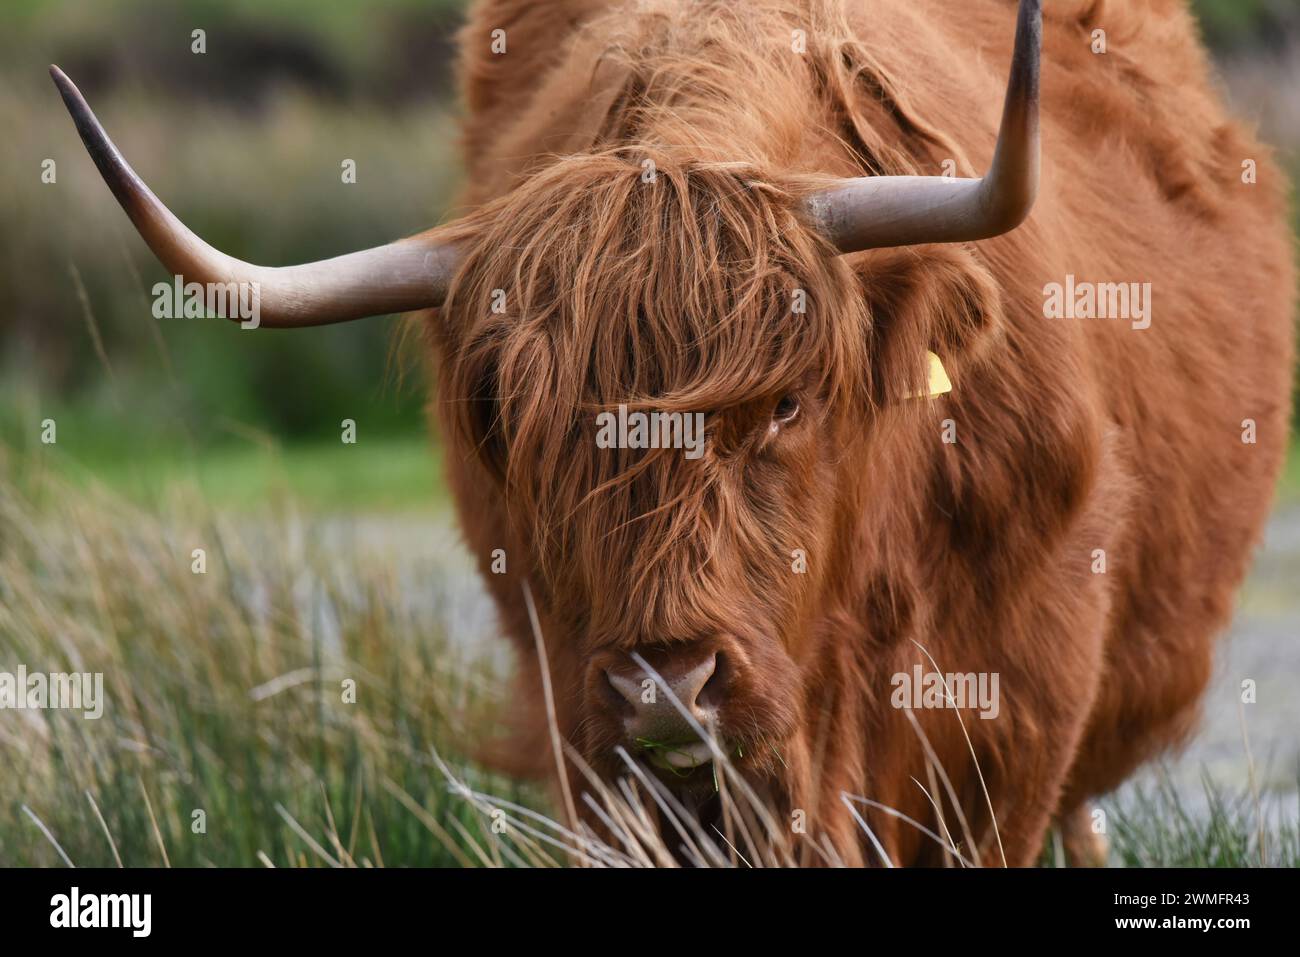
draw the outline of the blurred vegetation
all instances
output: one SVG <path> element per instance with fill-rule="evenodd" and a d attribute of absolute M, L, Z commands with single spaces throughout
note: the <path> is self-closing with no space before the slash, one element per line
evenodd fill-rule
<path fill-rule="evenodd" d="M 1251 867 L 1300 867 L 1300 832 L 1294 807 L 1285 807 L 1251 792 L 1249 788 L 1227 790 L 1205 775 L 1202 782 L 1207 808 L 1203 811 L 1191 808 L 1162 770 L 1152 785 L 1135 787 L 1129 794 L 1111 796 L 1103 804 L 1113 825 L 1109 836 L 1111 865 L 1134 868 L 1167 867 L 1236 868 Z"/>
<path fill-rule="evenodd" d="M 276 474 L 302 486 L 308 497 L 334 498 L 330 482 L 312 482 L 317 470 L 339 470 L 396 501 L 414 502 L 436 482 L 432 470 L 411 467 L 425 452 L 422 373 L 400 378 L 407 361 L 393 354 L 395 320 L 382 318 L 311 331 L 241 331 L 220 320 L 155 320 L 150 313 L 152 284 L 166 277 L 102 186 L 45 71 L 55 61 L 79 84 L 128 159 L 183 220 L 219 247 L 256 262 L 284 264 L 322 258 L 420 231 L 448 216 L 459 173 L 451 67 L 463 0 L 4 0 L 0 12 L 0 161 L 8 174 L 0 184 L 0 401 L 0 445 L 35 448 L 41 419 L 56 418 L 63 451 L 49 461 L 76 462 L 148 496 L 155 489 L 143 475 L 200 467 L 212 484 L 242 502 L 243 486 Z M 1300 107 L 1277 87 L 1300 79 L 1300 7 L 1294 0 L 1194 0 L 1208 40 L 1220 56 L 1237 103 L 1281 148 L 1284 161 L 1300 173 Z M 391 471 L 348 470 L 345 457 L 306 452 L 299 467 L 293 450 L 338 445 L 340 422 L 355 419 L 362 442 L 384 442 Z M 357 161 L 357 183 L 341 182 L 342 160 Z M 192 30 L 206 31 L 206 54 L 191 53 Z M 57 163 L 57 182 L 41 182 L 42 163 Z M 269 445 L 288 450 L 280 459 L 265 451 Z M 235 456 L 229 468 L 212 457 Z"/>
<path fill-rule="evenodd" d="M 494 664 L 471 650 L 487 636 L 466 631 L 456 612 L 462 601 L 439 556 L 403 561 L 353 523 L 302 518 L 295 506 L 266 505 L 237 520 L 188 490 L 146 510 L 127 507 L 115 496 L 73 493 L 54 478 L 44 490 L 61 504 L 56 516 L 0 483 L 0 660 L 7 671 L 20 661 L 33 673 L 80 671 L 103 674 L 103 716 L 90 720 L 77 709 L 5 710 L 0 725 L 0 866 L 58 866 L 62 858 L 79 866 L 450 865 L 478 860 L 474 846 L 494 844 L 486 811 L 453 794 L 434 752 L 453 761 L 496 732 L 503 684 Z M 467 780 L 502 799 L 542 806 L 536 788 L 470 769 Z M 206 567 L 196 574 L 191 555 L 204 548 Z"/>
<path fill-rule="evenodd" d="M 77 81 L 125 155 L 180 217 L 215 244 L 256 262 L 280 264 L 323 258 L 417 232 L 441 220 L 459 177 L 450 78 L 451 34 L 459 21 L 458 3 L 417 0 L 374 0 L 364 5 L 338 0 L 188 0 L 176 4 L 142 0 L 9 0 L 0 7 L 0 129 L 0 164 L 11 173 L 0 182 L 0 279 L 5 307 L 0 319 L 0 443 L 30 447 L 41 419 L 55 417 L 76 456 L 86 463 L 123 462 L 247 445 L 241 434 L 264 434 L 289 444 L 338 439 L 342 419 L 355 419 L 361 439 L 423 434 L 421 376 L 402 386 L 393 349 L 394 320 L 382 318 L 300 334 L 272 330 L 243 331 L 218 320 L 155 320 L 150 287 L 166 276 L 103 188 L 49 80 L 45 67 L 56 61 Z M 207 53 L 191 53 L 191 30 L 205 29 Z M 56 161 L 56 183 L 40 181 L 44 159 Z M 356 161 L 356 184 L 342 183 L 343 160 Z"/>
<path fill-rule="evenodd" d="M 103 674 L 103 714 L 93 721 L 71 708 L 0 712 L 0 866 L 302 866 L 561 865 L 562 814 L 538 785 L 487 772 L 471 757 L 499 733 L 511 689 L 475 645 L 490 638 L 458 612 L 458 586 L 438 549 L 399 559 L 388 536 L 367 533 L 364 523 L 303 514 L 292 500 L 261 502 L 248 514 L 213 508 L 207 495 L 179 486 L 147 508 L 134 508 L 112 493 L 77 494 L 54 475 L 33 483 L 36 499 L 0 483 L 0 663 L 23 662 L 30 673 L 83 672 Z M 1113 866 L 1293 867 L 1300 864 L 1300 838 L 1293 817 L 1244 790 L 1220 790 L 1207 780 L 1208 814 L 1196 813 L 1163 777 L 1157 787 L 1106 801 Z M 626 827 L 617 841 L 588 835 L 581 845 L 590 863 L 638 866 L 669 863 L 676 832 Z M 645 821 L 650 799 L 639 786 L 624 792 L 590 785 L 608 821 Z M 800 838 L 760 842 L 765 860 L 793 864 Z M 712 835 L 698 832 L 697 842 L 714 841 L 709 866 L 742 866 Z M 1041 864 L 1061 863 L 1049 839 Z M 205 549 L 206 568 L 195 573 L 194 548 Z M 723 806 L 737 802 L 738 788 L 723 790 Z M 746 863 L 755 856 L 738 838 Z M 60 503 L 53 515 L 42 500 Z"/>
<path fill-rule="evenodd" d="M 1226 48 L 1268 44 L 1275 44 L 1286 39 L 1288 32 L 1295 30 L 1300 21 L 1300 8 L 1294 0 L 1192 0 L 1192 5 L 1201 21 L 1206 41 L 1213 49 L 1222 50 Z"/>

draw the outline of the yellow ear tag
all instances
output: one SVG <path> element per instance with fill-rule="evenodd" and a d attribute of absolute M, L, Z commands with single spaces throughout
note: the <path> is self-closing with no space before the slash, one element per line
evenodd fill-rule
<path fill-rule="evenodd" d="M 953 387 L 938 355 L 931 351 L 927 353 L 929 362 L 927 391 L 913 393 L 906 398 L 932 397 L 950 392 Z"/>

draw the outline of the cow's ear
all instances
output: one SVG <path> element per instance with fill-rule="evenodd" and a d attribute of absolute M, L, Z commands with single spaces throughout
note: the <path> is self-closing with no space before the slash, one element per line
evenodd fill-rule
<path fill-rule="evenodd" d="M 956 387 L 960 388 L 963 369 L 978 361 L 981 354 L 996 344 L 1002 330 L 1002 296 L 993 275 L 968 249 L 958 246 L 934 246 L 920 249 L 877 250 L 854 267 L 861 278 L 872 316 L 872 395 L 877 405 L 888 405 L 930 392 L 933 352 Z"/>

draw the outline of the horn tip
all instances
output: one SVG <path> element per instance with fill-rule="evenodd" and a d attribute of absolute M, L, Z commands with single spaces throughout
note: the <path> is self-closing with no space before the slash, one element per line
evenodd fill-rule
<path fill-rule="evenodd" d="M 73 109 L 77 101 L 82 99 L 79 90 L 67 75 L 56 64 L 51 64 L 48 70 L 52 79 L 69 109 Z"/>

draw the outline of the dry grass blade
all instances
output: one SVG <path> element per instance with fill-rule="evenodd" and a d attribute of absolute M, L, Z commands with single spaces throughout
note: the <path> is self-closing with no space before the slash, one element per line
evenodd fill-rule
<path fill-rule="evenodd" d="M 21 809 L 40 830 L 62 859 L 68 868 L 75 868 L 75 865 L 68 856 L 48 828 L 26 804 L 22 804 Z"/>
<path fill-rule="evenodd" d="M 561 790 L 565 809 L 571 830 L 577 827 L 577 816 L 564 765 L 563 748 L 559 730 L 547 653 L 531 589 L 526 579 L 521 584 L 535 641 L 553 754 L 557 771 L 558 783 Z"/>
<path fill-rule="evenodd" d="M 1267 832 L 1258 783 L 1254 758 L 1250 744 L 1245 715 L 1244 702 L 1239 695 L 1237 703 L 1240 727 L 1247 763 L 1248 783 L 1254 806 L 1256 816 L 1260 867 L 1266 867 L 1268 858 L 1267 849 Z"/>
<path fill-rule="evenodd" d="M 841 797 L 845 800 L 858 802 L 900 820 L 912 826 L 925 836 L 937 843 L 949 854 L 958 859 L 964 867 L 974 867 L 953 846 L 940 835 L 909 816 L 895 809 L 883 804 L 861 796 L 844 793 Z"/>
<path fill-rule="evenodd" d="M 105 834 L 111 849 L 118 868 L 122 868 L 123 864 L 117 848 L 107 824 L 102 814 L 89 789 L 85 789 L 84 793 L 94 812 Z"/>
<path fill-rule="evenodd" d="M 991 824 L 1002 861 L 1002 867 L 1008 867 L 996 815 L 980 764 L 959 708 L 952 709 L 957 718 L 971 756 L 990 816 Z M 930 662 L 933 669 L 943 682 L 947 701 L 951 703 L 956 700 L 944 674 L 928 651 L 912 638 L 913 643 L 918 647 Z"/>
<path fill-rule="evenodd" d="M 931 776 L 937 773 L 944 784 L 945 792 L 957 815 L 964 839 L 971 851 L 976 868 L 983 866 L 978 844 L 974 839 L 969 823 L 963 811 L 950 777 L 939 761 L 932 745 L 912 710 L 905 707 L 904 712 L 925 751 L 927 762 L 927 774 Z"/>
<path fill-rule="evenodd" d="M 343 865 L 333 857 L 318 843 L 310 835 L 292 816 L 283 806 L 277 803 L 275 807 L 276 812 L 280 815 L 299 838 L 312 850 L 332 867 L 340 869 Z"/>
<path fill-rule="evenodd" d="M 415 800 L 386 776 L 380 779 L 381 786 L 421 822 L 432 833 L 438 838 L 461 866 L 468 868 L 473 867 L 473 862 L 467 857 L 447 830 Z"/>
<path fill-rule="evenodd" d="M 931 791 L 921 784 L 916 778 L 912 777 L 912 781 L 926 798 L 934 812 L 936 820 L 943 833 L 941 842 L 949 853 L 944 859 L 944 867 L 950 866 L 951 861 L 954 857 L 965 867 L 969 865 L 966 859 L 961 855 L 948 827 L 940 804 L 934 797 Z M 931 787 L 934 788 L 933 774 L 932 770 L 927 768 L 931 781 Z M 974 866 L 972 862 L 969 866 Z"/>
<path fill-rule="evenodd" d="M 893 868 L 895 865 L 866 821 L 852 804 L 849 795 L 845 792 L 840 792 L 840 799 L 868 839 L 883 864 L 888 868 Z"/>
<path fill-rule="evenodd" d="M 149 796 L 142 780 L 138 780 L 140 791 L 145 803 L 154 836 L 158 845 L 163 860 L 164 866 L 170 868 L 170 861 L 166 849 Z"/>
<path fill-rule="evenodd" d="M 329 838 L 334 847 L 337 857 L 344 866 L 355 867 L 356 865 L 344 847 L 338 834 L 327 792 L 323 782 L 319 782 L 325 812 Z"/>
<path fill-rule="evenodd" d="M 706 836 L 695 818 L 687 812 L 674 795 L 655 778 L 649 776 L 623 747 L 619 746 L 615 752 L 636 778 L 644 785 L 664 817 L 672 826 L 685 843 L 685 849 L 700 866 L 704 865 L 706 855 L 703 849 L 711 851 L 717 858 L 715 862 L 720 865 L 726 862 Z M 694 835 L 688 833 L 688 827 L 694 831 Z"/>
<path fill-rule="evenodd" d="M 435 751 L 434 758 L 437 765 L 447 779 L 450 792 L 467 800 L 478 810 L 491 819 L 497 813 L 514 830 L 513 837 L 519 839 L 529 838 L 575 855 L 586 865 L 597 865 L 601 855 L 617 854 L 615 850 L 591 841 L 571 829 L 539 812 L 510 801 L 475 790 L 459 780 Z M 524 818 L 535 820 L 560 836 L 554 837 L 525 823 Z M 497 846 L 513 855 L 513 851 L 497 841 Z M 514 817 L 506 814 L 506 810 L 514 811 L 518 816 Z"/>

